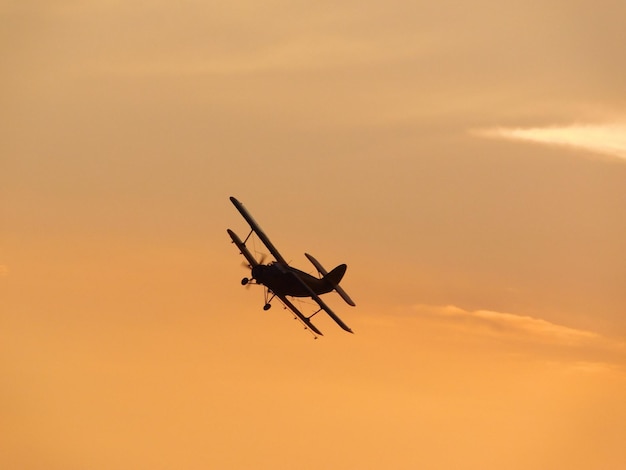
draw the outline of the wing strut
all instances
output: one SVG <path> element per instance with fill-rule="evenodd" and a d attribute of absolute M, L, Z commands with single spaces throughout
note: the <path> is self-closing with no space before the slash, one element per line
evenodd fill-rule
<path fill-rule="evenodd" d="M 310 318 L 303 315 L 293 303 L 288 300 L 285 296 L 276 294 L 277 296 L 283 304 L 291 310 L 302 323 L 312 331 L 318 335 L 323 336 L 323 334 L 316 326 L 311 323 Z"/>

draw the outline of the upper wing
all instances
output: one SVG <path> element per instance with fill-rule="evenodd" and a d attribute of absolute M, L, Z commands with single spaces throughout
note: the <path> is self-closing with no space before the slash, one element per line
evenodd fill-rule
<path fill-rule="evenodd" d="M 230 196 L 230 199 L 233 204 L 241 214 L 248 223 L 252 229 L 274 257 L 277 261 L 286 265 L 288 264 L 286 261 L 274 246 L 255 220 L 251 215 L 245 208 L 242 203 L 235 198 Z"/>

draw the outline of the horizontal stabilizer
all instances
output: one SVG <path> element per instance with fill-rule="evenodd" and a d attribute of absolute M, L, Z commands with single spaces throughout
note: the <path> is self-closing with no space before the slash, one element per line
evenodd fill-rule
<path fill-rule="evenodd" d="M 327 281 L 331 283 L 335 291 L 343 298 L 345 302 L 352 306 L 356 305 L 352 299 L 348 295 L 339 285 L 339 282 L 343 276 L 347 268 L 345 264 L 339 266 L 331 271 L 329 274 L 325 269 L 312 255 L 305 253 L 305 255 L 318 271 Z"/>

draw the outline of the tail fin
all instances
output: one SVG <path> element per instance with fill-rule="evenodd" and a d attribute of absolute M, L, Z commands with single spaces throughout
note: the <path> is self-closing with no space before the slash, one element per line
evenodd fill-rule
<path fill-rule="evenodd" d="M 322 278 L 329 282 L 334 286 L 339 284 L 345 273 L 347 268 L 347 264 L 341 264 L 332 270 Z"/>
<path fill-rule="evenodd" d="M 316 268 L 326 281 L 331 284 L 336 292 L 351 306 L 355 306 L 354 302 L 343 289 L 339 285 L 339 283 L 343 277 L 348 266 L 345 264 L 340 265 L 335 268 L 329 273 L 322 266 L 312 255 L 305 253 L 305 255 Z"/>

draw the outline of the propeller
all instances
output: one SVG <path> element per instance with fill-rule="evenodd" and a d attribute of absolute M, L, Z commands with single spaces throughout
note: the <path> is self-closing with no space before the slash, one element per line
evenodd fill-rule
<path fill-rule="evenodd" d="M 264 264 L 264 262 L 267 258 L 268 255 L 264 253 L 262 253 L 259 260 L 258 259 L 258 264 Z M 241 266 L 243 267 L 251 270 L 252 268 L 252 266 L 248 263 L 244 261 L 242 261 Z"/>
<path fill-rule="evenodd" d="M 260 260 L 259 258 L 258 264 L 263 264 L 266 259 L 268 255 L 264 253 L 261 253 Z M 242 284 L 247 288 L 249 288 L 251 284 L 248 282 L 253 279 L 250 279 L 245 278 L 242 280 Z M 247 269 L 252 270 L 252 266 L 244 261 L 241 264 L 241 266 Z"/>

